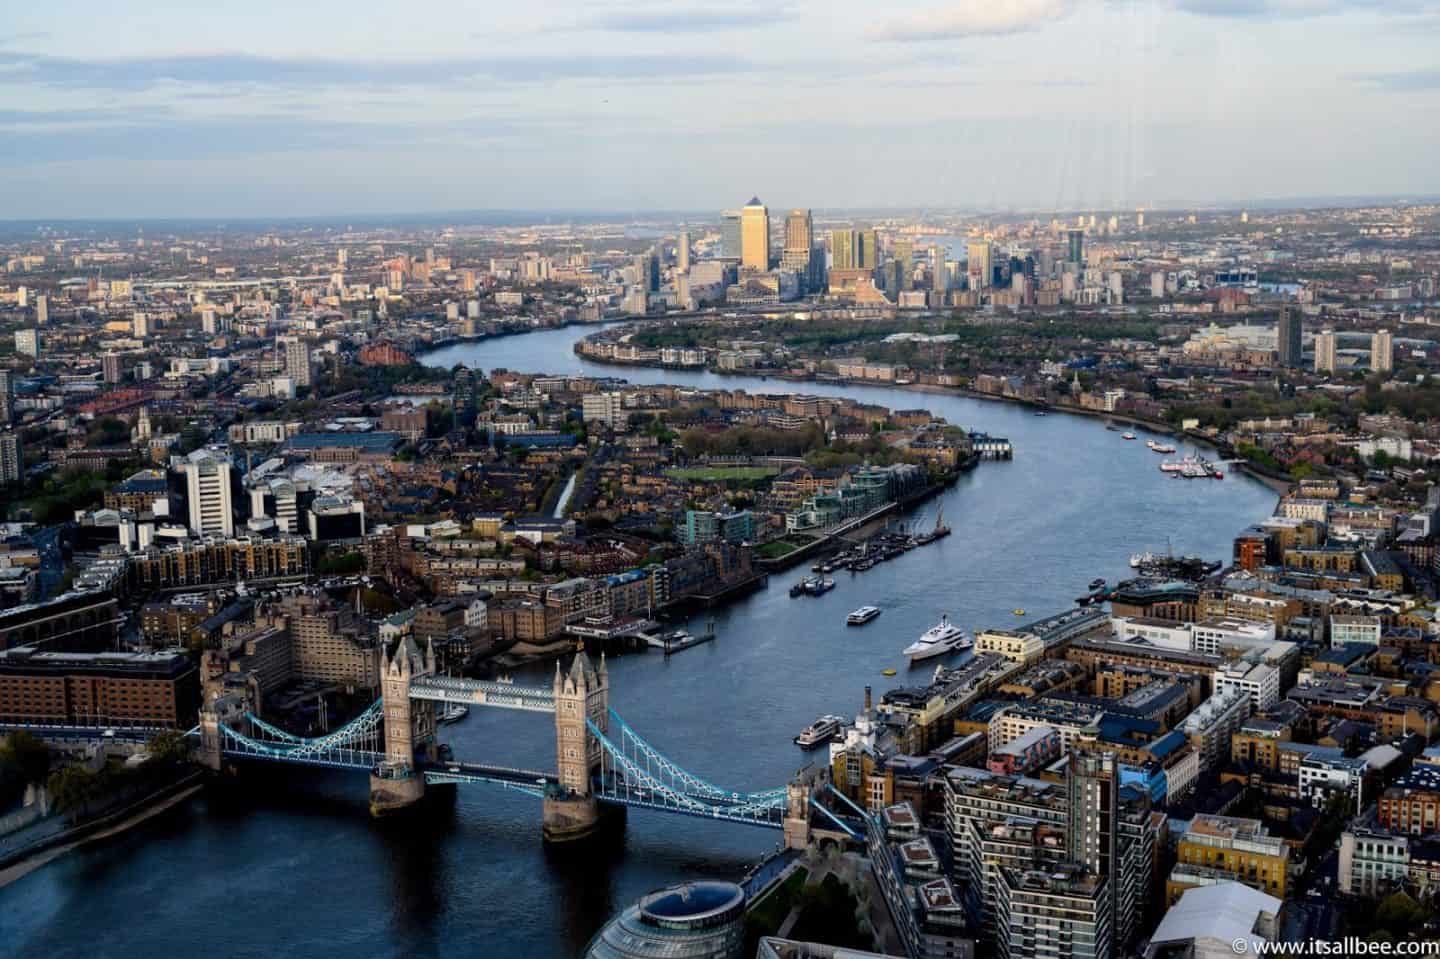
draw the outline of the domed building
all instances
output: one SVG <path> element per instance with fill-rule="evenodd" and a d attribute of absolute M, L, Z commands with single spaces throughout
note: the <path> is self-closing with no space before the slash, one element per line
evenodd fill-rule
<path fill-rule="evenodd" d="M 648 894 L 607 923 L 591 941 L 584 954 L 585 959 L 740 959 L 743 947 L 746 894 L 740 886 L 728 882 L 703 881 L 683 884 Z"/>

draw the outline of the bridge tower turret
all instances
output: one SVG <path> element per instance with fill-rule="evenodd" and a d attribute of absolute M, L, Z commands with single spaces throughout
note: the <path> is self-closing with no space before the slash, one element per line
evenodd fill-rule
<path fill-rule="evenodd" d="M 371 775 L 371 815 L 382 816 L 408 807 L 423 799 L 425 778 L 415 768 L 416 745 L 422 745 L 432 752 L 435 747 L 435 711 L 428 704 L 416 709 L 410 698 L 410 685 L 415 678 L 434 673 L 435 663 L 432 645 L 423 654 L 412 637 L 407 635 L 400 640 L 392 657 L 381 650 L 380 680 L 383 709 L 384 758 Z"/>
<path fill-rule="evenodd" d="M 557 661 L 553 687 L 555 706 L 558 790 L 544 799 L 544 836 L 547 841 L 568 841 L 585 837 L 593 832 L 599 821 L 598 803 L 592 794 L 591 781 L 602 760 L 602 747 L 587 727 L 587 719 L 603 732 L 608 732 L 608 670 L 603 654 L 598 670 L 583 651 L 577 653 L 568 672 L 562 672 L 561 662 Z"/>
<path fill-rule="evenodd" d="M 578 795 L 589 795 L 592 775 L 600 768 L 602 747 L 588 729 L 586 719 L 604 732 L 608 732 L 608 671 L 603 655 L 598 671 L 584 651 L 576 655 L 568 672 L 562 673 L 561 665 L 557 660 L 554 686 L 558 778 L 562 787 Z"/>

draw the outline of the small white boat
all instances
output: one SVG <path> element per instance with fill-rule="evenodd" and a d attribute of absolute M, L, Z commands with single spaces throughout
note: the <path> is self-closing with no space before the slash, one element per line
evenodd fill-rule
<path fill-rule="evenodd" d="M 1122 434 L 1122 439 L 1129 441 L 1133 441 L 1137 438 L 1136 435 L 1130 432 L 1126 432 Z"/>
<path fill-rule="evenodd" d="M 972 647 L 973 641 L 964 630 L 949 623 L 948 616 L 942 615 L 939 623 L 926 632 L 914 643 L 904 649 L 904 653 L 912 663 Z"/>
<path fill-rule="evenodd" d="M 847 624 L 851 626 L 858 626 L 867 623 L 880 615 L 881 611 L 880 607 L 870 606 L 863 606 L 850 613 L 847 617 Z"/>

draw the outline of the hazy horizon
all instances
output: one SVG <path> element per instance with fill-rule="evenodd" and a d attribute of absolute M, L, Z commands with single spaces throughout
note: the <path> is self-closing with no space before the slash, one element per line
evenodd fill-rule
<path fill-rule="evenodd" d="M 0 44 L 1 117 L 8 131 L 0 204 L 8 220 L 388 216 L 476 210 L 632 211 L 722 209 L 757 195 L 775 208 L 1045 210 L 1229 207 L 1289 198 L 1440 195 L 1435 114 L 1440 83 L 1432 47 L 1440 29 L 1440 3 L 1421 0 L 905 0 L 881 9 L 852 0 L 716 4 L 552 1 L 530 9 L 462 1 L 431 18 L 325 0 L 296 6 L 265 0 L 228 10 L 161 1 L 135 11 L 60 0 L 13 10 Z"/>

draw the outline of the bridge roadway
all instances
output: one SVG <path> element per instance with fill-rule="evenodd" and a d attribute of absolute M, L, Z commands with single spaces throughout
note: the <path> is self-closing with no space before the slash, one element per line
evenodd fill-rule
<path fill-rule="evenodd" d="M 415 700 L 485 706 L 553 714 L 555 710 L 554 692 L 548 688 L 523 686 L 504 682 L 479 680 L 442 676 L 423 676 L 412 681 L 409 688 L 410 699 Z"/>
<path fill-rule="evenodd" d="M 174 731 L 170 726 L 145 726 L 57 724 L 0 721 L 0 734 L 21 731 L 29 732 L 42 739 L 78 741 L 105 740 L 145 743 L 159 733 Z"/>
<path fill-rule="evenodd" d="M 426 764 L 421 769 L 427 784 L 485 783 L 513 789 L 539 798 L 549 786 L 558 786 L 558 778 L 555 774 L 531 770 L 456 761 Z"/>

